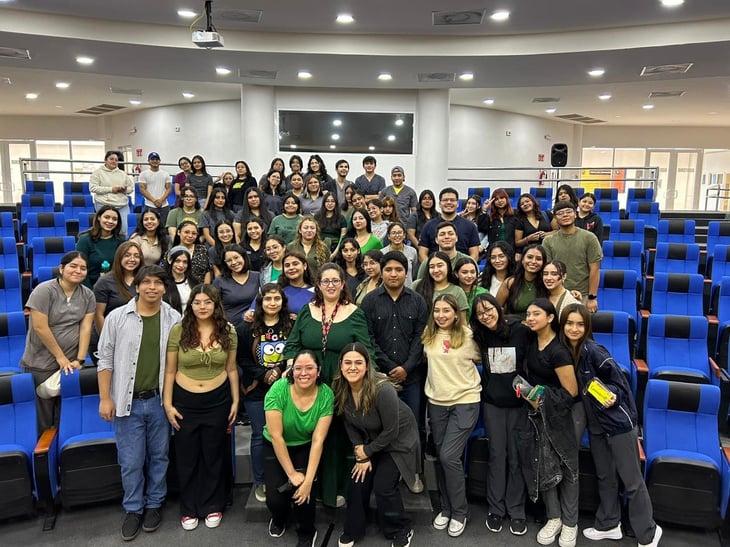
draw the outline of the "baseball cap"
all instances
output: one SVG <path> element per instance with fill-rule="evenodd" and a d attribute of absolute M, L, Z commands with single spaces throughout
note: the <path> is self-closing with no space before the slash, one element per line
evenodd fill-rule
<path fill-rule="evenodd" d="M 159 154 L 156 152 L 150 152 L 148 156 L 148 161 L 154 159 L 159 160 L 161 159 Z"/>
<path fill-rule="evenodd" d="M 399 172 L 404 175 L 404 171 L 402 167 L 398 166 L 394 166 L 391 171 L 391 175 L 392 174 L 396 172 Z"/>

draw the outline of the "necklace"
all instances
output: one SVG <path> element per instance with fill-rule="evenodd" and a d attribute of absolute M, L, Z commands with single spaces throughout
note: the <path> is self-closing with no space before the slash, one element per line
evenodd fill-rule
<path fill-rule="evenodd" d="M 335 317 L 340 305 L 339 299 L 332 312 L 331 316 L 327 320 L 325 313 L 325 306 L 323 301 L 321 311 L 322 315 L 321 319 L 322 325 L 322 354 L 324 358 L 326 351 L 326 347 L 329 333 Z"/>

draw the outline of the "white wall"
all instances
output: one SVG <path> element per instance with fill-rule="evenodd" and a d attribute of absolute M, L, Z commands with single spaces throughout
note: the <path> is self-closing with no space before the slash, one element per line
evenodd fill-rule
<path fill-rule="evenodd" d="M 710 148 L 727 148 L 730 141 L 730 127 L 655 127 L 615 126 L 584 126 L 583 131 L 582 147 L 588 147 L 592 146 L 601 147 L 685 148 L 695 148 L 699 149 Z"/>
<path fill-rule="evenodd" d="M 0 139 L 71 140 L 105 140 L 105 119 L 93 116 L 48 116 L 0 116 Z"/>

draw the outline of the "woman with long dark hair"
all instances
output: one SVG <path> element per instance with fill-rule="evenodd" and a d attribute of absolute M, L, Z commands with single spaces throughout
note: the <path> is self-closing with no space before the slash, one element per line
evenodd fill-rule
<path fill-rule="evenodd" d="M 329 246 L 331 254 L 329 258 L 333 258 L 339 249 L 340 242 L 347 231 L 347 224 L 345 218 L 341 213 L 337 198 L 336 193 L 329 193 L 323 197 L 322 207 L 318 213 L 314 217 L 319 225 L 320 233 L 322 238 L 325 242 L 329 241 Z"/>
<path fill-rule="evenodd" d="M 303 307 L 311 302 L 314 295 L 314 289 L 310 271 L 305 257 L 303 253 L 296 251 L 287 251 L 283 260 L 283 275 L 279 277 L 277 282 L 282 288 L 288 299 L 290 313 L 294 315 L 298 315 Z"/>
<path fill-rule="evenodd" d="M 95 324 L 97 336 L 101 333 L 105 317 L 113 310 L 126 304 L 137 294 L 133 283 L 136 275 L 143 264 L 143 255 L 141 247 L 133 241 L 125 241 L 118 247 L 113 260 L 111 268 L 108 274 L 99 278 L 93 289 L 96 301 Z"/>
<path fill-rule="evenodd" d="M 290 194 L 286 194 L 283 198 L 282 213 L 273 218 L 268 229 L 268 234 L 272 235 L 276 234 L 281 236 L 287 244 L 291 243 L 296 237 L 298 225 L 302 217 L 300 200 L 296 195 Z"/>
<path fill-rule="evenodd" d="M 264 195 L 259 188 L 249 188 L 246 192 L 243 207 L 234 220 L 234 225 L 236 229 L 236 239 L 242 242 L 242 231 L 250 218 L 255 217 L 261 218 L 268 230 L 268 228 L 273 218 L 273 216 L 266 206 Z"/>
<path fill-rule="evenodd" d="M 181 524 L 184 530 L 193 530 L 198 526 L 199 518 L 205 518 L 206 527 L 213 528 L 219 526 L 226 501 L 227 470 L 226 463 L 230 461 L 225 452 L 230 450 L 229 432 L 236 418 L 240 389 L 236 362 L 237 336 L 235 330 L 227 321 L 218 291 L 212 285 L 202 284 L 193 289 L 181 322 L 172 328 L 168 342 L 163 394 L 164 406 L 169 422 L 175 430 L 174 437 L 180 493 Z"/>
<path fill-rule="evenodd" d="M 277 171 L 270 171 L 267 176 L 266 180 L 262 184 L 260 188 L 265 200 L 267 207 L 273 216 L 281 214 L 282 210 L 282 202 L 284 194 L 283 181 L 281 173 Z"/>
<path fill-rule="evenodd" d="M 564 287 L 564 283 L 567 278 L 567 268 L 565 264 L 559 260 L 552 260 L 544 265 L 542 272 L 543 283 L 548 293 L 548 298 L 556 309 L 558 317 L 562 317 L 562 313 L 567 305 L 580 302 Z"/>
<path fill-rule="evenodd" d="M 362 267 L 363 256 L 359 244 L 355 238 L 346 237 L 342 242 L 339 252 L 335 258 L 335 262 L 345 273 L 347 286 L 351 293 L 354 293 L 357 287 L 363 280 L 366 277 Z"/>
<path fill-rule="evenodd" d="M 266 226 L 262 220 L 257 217 L 251 217 L 246 223 L 241 244 L 248 254 L 250 262 L 250 269 L 254 271 L 260 272 L 266 260 L 265 252 L 267 239 Z"/>
<path fill-rule="evenodd" d="M 550 234 L 552 230 L 551 223 L 551 216 L 541 210 L 540 205 L 536 198 L 528 193 L 520 195 L 518 202 L 518 209 L 516 214 L 515 237 L 515 244 L 520 251 L 524 247 L 530 244 L 542 244 L 544 238 Z"/>
<path fill-rule="evenodd" d="M 272 159 L 270 165 L 269 170 L 260 177 L 258 183 L 258 187 L 262 186 L 268 177 L 268 174 L 274 171 L 279 172 L 281 176 L 281 180 L 286 180 L 285 165 L 283 158 L 277 157 Z"/>
<path fill-rule="evenodd" d="M 468 305 L 467 314 L 468 319 L 471 315 L 474 299 L 481 294 L 487 293 L 487 290 L 478 285 L 478 269 L 477 265 L 472 258 L 467 256 L 459 258 L 454 265 L 454 274 L 459 283 L 459 287 L 463 290 L 467 298 Z"/>
<path fill-rule="evenodd" d="M 351 226 L 345 236 L 356 239 L 363 254 L 372 249 L 382 249 L 382 241 L 372 233 L 370 216 L 366 209 L 356 208 L 353 213 L 351 219 Z"/>
<path fill-rule="evenodd" d="M 286 252 L 286 244 L 282 237 L 278 235 L 273 235 L 268 237 L 264 250 L 266 256 L 266 260 L 260 272 L 260 281 L 262 285 L 266 283 L 277 281 L 283 270 L 283 259 Z"/>
<path fill-rule="evenodd" d="M 210 280 L 210 263 L 208 259 L 208 254 L 205 245 L 198 243 L 198 230 L 197 226 L 193 221 L 185 220 L 178 226 L 175 237 L 173 241 L 173 246 L 182 246 L 187 250 L 191 258 L 191 276 L 196 283 L 207 282 Z"/>
<path fill-rule="evenodd" d="M 436 208 L 436 199 L 432 190 L 423 190 L 419 195 L 418 204 L 416 213 L 409 216 L 406 226 L 409 241 L 411 242 L 411 246 L 416 249 L 418 248 L 418 243 L 421 231 L 426 223 L 430 220 L 437 217 L 439 213 Z"/>
<path fill-rule="evenodd" d="M 259 273 L 250 270 L 250 264 L 248 255 L 243 247 L 235 244 L 231 244 L 224 248 L 224 260 L 222 264 L 222 275 L 214 280 L 213 285 L 217 290 L 228 320 L 232 324 L 237 328 L 243 321 L 243 314 L 247 311 L 258 294 L 259 288 Z"/>
<path fill-rule="evenodd" d="M 160 214 L 155 209 L 148 209 L 139 214 L 139 219 L 135 231 L 131 236 L 129 240 L 138 244 L 142 250 L 144 265 L 159 265 L 166 254 L 169 246 L 168 235 L 162 223 Z"/>
<path fill-rule="evenodd" d="M 215 244 L 208 249 L 208 256 L 214 278 L 219 277 L 222 271 L 222 264 L 224 259 L 223 255 L 223 251 L 226 246 L 236 243 L 233 222 L 224 220 L 215 225 L 212 231 Z"/>
<path fill-rule="evenodd" d="M 489 244 L 498 241 L 507 241 L 510 245 L 515 246 L 515 232 L 516 218 L 507 193 L 504 189 L 498 188 L 493 192 L 491 198 L 483 205 L 488 208 L 486 214 L 480 218 L 478 228 L 481 233 L 486 234 Z"/>
<path fill-rule="evenodd" d="M 180 200 L 180 205 L 171 211 L 167 217 L 166 226 L 170 240 L 174 239 L 177 233 L 177 228 L 181 222 L 188 220 L 193 222 L 197 227 L 203 214 L 198 198 L 198 194 L 192 186 L 186 186 L 181 189 Z"/>
<path fill-rule="evenodd" d="M 244 160 L 240 160 L 235 163 L 236 176 L 233 180 L 230 188 L 228 192 L 229 200 L 232 210 L 237 214 L 243 207 L 245 193 L 247 189 L 257 186 L 257 180 L 252 176 L 250 166 Z"/>
<path fill-rule="evenodd" d="M 295 154 L 290 157 L 289 161 L 289 165 L 291 172 L 289 175 L 287 175 L 283 181 L 284 190 L 287 191 L 291 190 L 291 180 L 294 175 L 298 175 L 303 178 L 303 160 L 301 156 Z"/>
<path fill-rule="evenodd" d="M 308 180 L 309 175 L 316 175 L 321 184 L 322 190 L 329 188 L 334 183 L 334 179 L 328 174 L 326 166 L 321 156 L 317 154 L 310 155 L 308 162 L 308 168 L 305 180 Z"/>
<path fill-rule="evenodd" d="M 480 285 L 489 291 L 489 293 L 496 296 L 501 286 L 506 279 L 514 274 L 516 267 L 514 256 L 514 250 L 510 244 L 502 241 L 499 241 L 489 245 L 486 252 L 487 256 L 487 260 L 480 277 Z"/>
<path fill-rule="evenodd" d="M 468 301 L 466 295 L 459 285 L 459 282 L 453 272 L 450 259 L 444 252 L 438 251 L 428 258 L 425 266 L 427 273 L 422 279 L 416 281 L 412 286 L 414 290 L 422 295 L 431 310 L 435 299 L 443 294 L 449 294 L 453 296 L 458 305 L 459 313 L 462 324 L 467 324 L 467 319 Z"/>
<path fill-rule="evenodd" d="M 169 277 L 173 282 L 165 293 L 163 300 L 169 304 L 181 314 L 186 306 L 193 288 L 197 284 L 192 277 L 192 267 L 190 251 L 183 246 L 179 246 L 171 248 L 164 263 L 164 267 Z"/>
<path fill-rule="evenodd" d="M 505 280 L 499 288 L 496 298 L 507 314 L 514 314 L 525 318 L 525 313 L 529 304 L 537 298 L 545 298 L 548 294 L 543 282 L 542 270 L 547 260 L 545 249 L 540 245 L 534 244 L 525 248 L 521 261 L 517 266 L 514 275 Z"/>
<path fill-rule="evenodd" d="M 403 223 L 399 221 L 395 221 L 388 226 L 387 235 L 389 244 L 381 249 L 382 253 L 385 254 L 390 251 L 397 251 L 403 254 L 406 258 L 408 262 L 406 281 L 406 286 L 410 287 L 413 280 L 413 272 L 417 270 L 418 256 L 416 249 L 405 244 L 406 240 L 406 229 Z"/>
<path fill-rule="evenodd" d="M 182 190 L 186 185 L 187 176 L 192 173 L 192 167 L 191 160 L 188 156 L 183 156 L 178 159 L 178 166 L 180 170 L 173 178 L 172 184 L 176 197 L 175 207 L 180 207 L 182 202 L 181 197 Z"/>
<path fill-rule="evenodd" d="M 214 182 L 212 176 L 208 174 L 204 158 L 200 155 L 194 155 L 191 162 L 192 172 L 186 176 L 186 184 L 193 187 L 198 195 L 201 208 L 205 209 L 208 204 L 213 187 Z"/>
<path fill-rule="evenodd" d="M 355 303 L 360 306 L 364 298 L 369 293 L 382 285 L 383 281 L 382 273 L 380 264 L 383 254 L 380 250 L 369 250 L 363 257 L 363 262 L 362 267 L 367 277 L 360 283 L 353 294 Z"/>
<path fill-rule="evenodd" d="M 220 222 L 224 221 L 233 222 L 235 216 L 228 203 L 228 196 L 225 189 L 221 185 L 216 185 L 211 192 L 211 196 L 198 224 L 199 231 L 201 231 L 204 242 L 212 248 L 215 244 L 215 240 L 212 232 L 214 227 Z"/>
<path fill-rule="evenodd" d="M 75 249 L 83 253 L 88 265 L 88 272 L 83 282 L 88 288 L 92 288 L 101 275 L 109 271 L 117 249 L 124 241 L 122 234 L 122 219 L 119 211 L 111 206 L 105 205 L 100 207 L 94 217 L 92 228 L 80 234 Z"/>

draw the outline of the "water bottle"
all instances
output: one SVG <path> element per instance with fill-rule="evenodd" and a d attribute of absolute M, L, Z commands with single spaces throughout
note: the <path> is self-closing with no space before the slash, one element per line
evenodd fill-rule
<path fill-rule="evenodd" d="M 101 265 L 101 275 L 103 276 L 107 274 L 110 270 L 110 263 L 106 260 L 104 260 Z"/>

